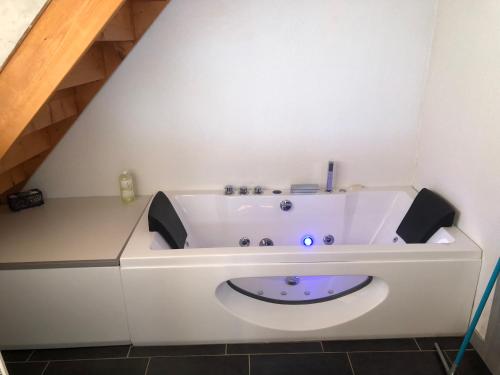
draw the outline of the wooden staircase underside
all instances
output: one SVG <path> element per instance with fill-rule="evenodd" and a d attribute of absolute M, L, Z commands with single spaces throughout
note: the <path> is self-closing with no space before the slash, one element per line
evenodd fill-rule
<path fill-rule="evenodd" d="M 170 0 L 51 0 L 26 37 L 12 56 L 0 74 L 0 201 L 4 201 L 6 195 L 20 190 L 59 141 L 167 4 Z"/>

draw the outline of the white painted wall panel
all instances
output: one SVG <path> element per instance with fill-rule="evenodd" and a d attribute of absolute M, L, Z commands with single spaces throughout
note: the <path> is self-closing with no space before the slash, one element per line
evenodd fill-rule
<path fill-rule="evenodd" d="M 117 194 L 117 176 L 124 167 L 135 171 L 139 193 L 149 193 L 162 189 L 221 188 L 225 183 L 276 186 L 305 181 L 324 184 L 328 159 L 338 160 L 338 179 L 341 184 L 362 183 L 368 185 L 409 185 L 415 165 L 417 120 L 432 35 L 436 0 L 275 0 L 173 0 L 29 183 L 53 197 Z"/>
<path fill-rule="evenodd" d="M 497 0 L 478 0 L 473 2 L 465 0 L 442 0 L 440 3 L 428 83 L 424 101 L 416 178 L 417 187 L 428 187 L 442 194 L 457 206 L 460 212 L 458 224 L 484 251 L 483 267 L 476 299 L 480 298 L 489 276 L 500 254 L 500 201 L 497 197 L 500 189 L 500 4 Z M 489 313 L 489 305 L 478 326 L 478 332 L 484 337 Z"/>

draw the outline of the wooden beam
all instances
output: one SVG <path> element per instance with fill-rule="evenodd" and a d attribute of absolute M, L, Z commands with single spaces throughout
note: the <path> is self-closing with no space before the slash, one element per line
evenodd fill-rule
<path fill-rule="evenodd" d="M 55 144 L 51 142 L 51 137 L 46 129 L 42 129 L 22 137 L 10 148 L 8 152 L 0 162 L 0 173 L 3 173 L 19 165 L 41 153 L 50 149 Z"/>
<path fill-rule="evenodd" d="M 88 105 L 95 95 L 101 88 L 104 84 L 106 80 L 101 80 L 86 84 L 75 87 L 76 97 L 76 101 L 79 111 L 83 111 L 84 108 Z"/>
<path fill-rule="evenodd" d="M 101 33 L 97 40 L 98 41 L 135 41 L 135 35 L 134 26 L 132 20 L 131 9 L 130 2 L 126 2 L 109 22 Z"/>
<path fill-rule="evenodd" d="M 66 119 L 60 122 L 54 124 L 47 128 L 48 133 L 50 142 L 52 145 L 56 145 L 62 138 L 76 120 L 76 116 L 74 116 Z"/>
<path fill-rule="evenodd" d="M 75 65 L 104 27 L 108 21 L 123 4 L 124 0 L 52 0 L 3 70 L 0 74 L 0 100 L 2 107 L 0 114 L 0 157 L 1 159 L 44 104 L 47 99 L 55 90 L 69 71 Z"/>
<path fill-rule="evenodd" d="M 19 139 L 38 130 L 40 130 L 70 117 L 76 116 L 79 112 L 76 100 L 75 87 L 62 90 L 56 91 L 45 105 L 40 110 L 35 117 L 22 133 Z"/>
<path fill-rule="evenodd" d="M 14 185 L 10 172 L 5 172 L 1 174 L 0 175 L 0 194 L 1 194 L 7 191 L 13 187 Z"/>
<path fill-rule="evenodd" d="M 156 18 L 166 6 L 170 0 L 153 0 L 149 1 L 131 0 L 133 22 L 134 22 L 136 38 L 140 38 L 149 27 Z"/>
<path fill-rule="evenodd" d="M 134 45 L 133 42 L 123 41 L 125 42 L 112 42 L 102 43 L 102 48 L 103 52 L 105 69 L 108 76 L 110 76 L 125 58 L 130 51 Z"/>
<path fill-rule="evenodd" d="M 75 92 L 74 88 L 70 88 L 63 90 L 57 91 L 53 96 L 49 102 L 50 111 L 51 115 L 51 123 L 55 123 L 63 120 L 70 117 L 77 115 L 78 111 L 76 101 Z"/>
<path fill-rule="evenodd" d="M 59 90 L 103 79 L 106 77 L 106 73 L 104 63 L 104 58 L 102 49 L 99 44 L 94 44 L 81 58 L 80 60 L 66 76 L 58 87 Z"/>
<path fill-rule="evenodd" d="M 23 136 L 50 125 L 52 122 L 50 110 L 50 106 L 47 102 L 38 112 L 28 126 L 24 130 L 20 136 Z"/>
<path fill-rule="evenodd" d="M 42 128 L 51 124 L 52 122 L 50 107 L 48 103 L 46 103 L 38 112 L 35 116 L 31 122 L 35 130 L 41 129 Z"/>

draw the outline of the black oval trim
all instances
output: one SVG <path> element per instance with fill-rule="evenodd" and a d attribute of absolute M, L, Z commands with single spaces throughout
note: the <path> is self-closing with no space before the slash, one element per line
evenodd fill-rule
<path fill-rule="evenodd" d="M 252 298 L 266 302 L 277 304 L 290 305 L 302 305 L 311 304 L 329 301 L 342 297 L 357 291 L 367 286 L 373 280 L 373 276 L 368 276 L 366 280 L 359 284 L 340 293 L 337 293 L 330 296 L 309 300 L 293 300 L 289 301 L 276 299 L 257 295 L 239 287 L 232 283 L 230 279 L 226 282 L 231 288 L 240 293 Z"/>

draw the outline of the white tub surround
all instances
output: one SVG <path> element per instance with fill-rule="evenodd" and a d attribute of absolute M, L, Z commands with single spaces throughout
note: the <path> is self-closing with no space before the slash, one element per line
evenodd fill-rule
<path fill-rule="evenodd" d="M 366 189 L 355 192 L 311 195 L 267 194 L 260 196 L 225 196 L 217 192 L 177 192 L 167 193 L 187 229 L 189 248 L 171 250 L 159 235 L 148 231 L 147 212 L 143 215 L 121 257 L 121 269 L 132 342 L 138 345 L 154 344 L 297 340 L 442 335 L 462 334 L 465 330 L 469 319 L 481 261 L 481 250 L 455 227 L 441 229 L 425 244 L 407 244 L 394 233 L 416 194 L 412 188 Z M 275 284 L 281 286 L 290 300 L 295 295 L 315 293 L 314 284 L 323 289 L 317 295 L 338 294 L 335 298 L 322 302 L 295 305 L 270 302 L 251 297 L 228 284 L 228 280 L 254 294 L 276 298 Z M 258 243 L 264 237 L 271 238 L 276 246 L 259 248 Z M 315 243 L 308 248 L 300 244 L 304 235 L 313 236 Z M 293 208 L 285 213 L 280 208 L 280 202 L 287 199 L 293 203 Z M 335 245 L 323 245 L 323 237 L 326 233 L 335 236 Z M 248 237 L 252 243 L 249 247 L 238 247 L 240 237 Z M 287 276 L 299 276 L 298 285 L 286 284 Z M 329 279 L 324 276 L 335 276 L 339 279 Z"/>
<path fill-rule="evenodd" d="M 76 267 L 119 266 L 119 256 L 127 240 L 135 226 L 150 197 L 140 197 L 130 204 L 123 204 L 118 197 L 90 197 L 88 198 L 67 198 L 47 199 L 43 206 L 17 212 L 11 212 L 6 205 L 0 206 L 0 269 L 45 268 L 76 266 Z"/>
<path fill-rule="evenodd" d="M 2 305 L 0 312 L 0 349 L 36 348 L 51 347 L 70 347 L 130 343 L 123 297 L 119 267 L 92 267 L 90 268 L 71 268 L 4 270 L 0 271 L 0 298 Z"/>
<path fill-rule="evenodd" d="M 0 349 L 100 345 L 130 342 L 119 267 L 119 256 L 148 201 L 145 196 L 128 205 L 122 204 L 119 197 L 87 198 L 48 199 L 43 206 L 19 212 L 13 213 L 3 206 L 0 211 L 0 299 L 2 306 L 0 310 Z"/>

